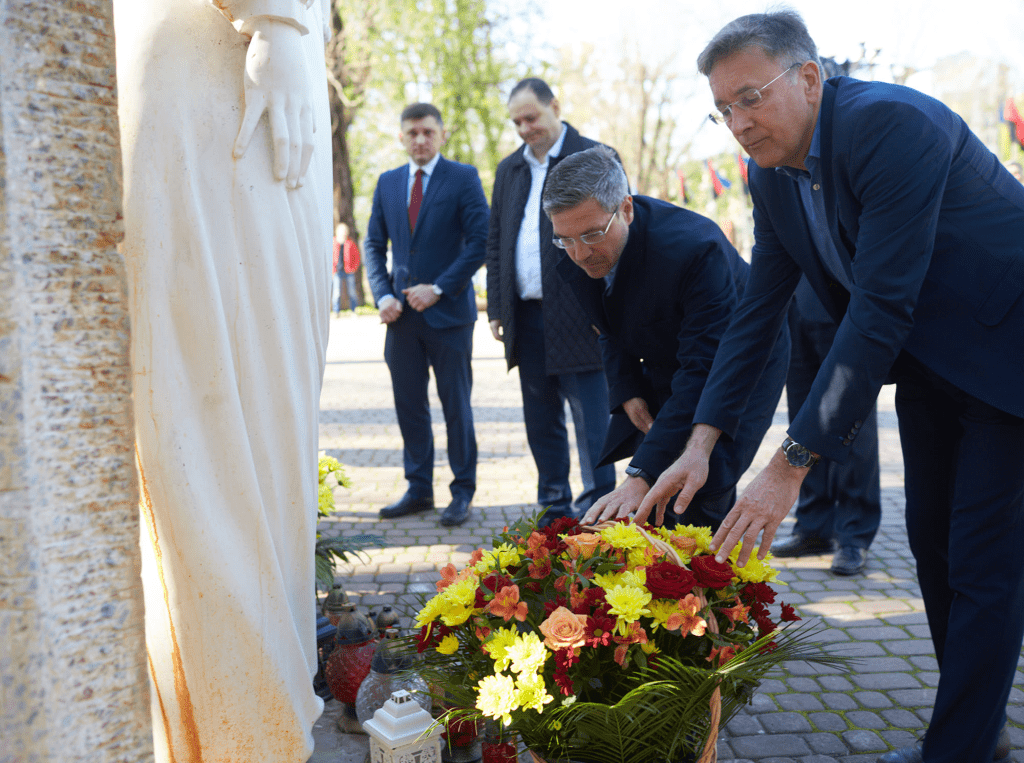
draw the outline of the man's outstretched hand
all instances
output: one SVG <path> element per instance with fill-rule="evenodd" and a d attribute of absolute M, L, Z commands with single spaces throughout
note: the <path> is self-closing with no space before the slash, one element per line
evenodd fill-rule
<path fill-rule="evenodd" d="M 635 522 L 640 523 L 646 522 L 652 511 L 656 510 L 656 519 L 654 524 L 661 525 L 669 502 L 675 494 L 679 494 L 674 506 L 675 514 L 682 514 L 688 506 L 697 492 L 707 481 L 710 455 L 722 430 L 703 424 L 697 424 L 693 428 L 690 438 L 684 451 L 674 463 L 661 474 L 640 505 L 636 513 Z"/>
<path fill-rule="evenodd" d="M 722 522 L 712 541 L 711 548 L 716 552 L 716 559 L 721 562 L 727 558 L 736 544 L 742 541 L 743 546 L 737 562 L 742 568 L 748 560 L 759 534 L 763 534 L 757 556 L 763 560 L 769 550 L 778 527 L 798 498 L 801 484 L 808 472 L 808 468 L 797 468 L 789 465 L 781 450 L 776 451 L 770 462 L 753 480 Z"/>
<path fill-rule="evenodd" d="M 273 171 L 275 179 L 286 181 L 288 188 L 298 188 L 309 165 L 313 150 L 314 126 L 309 78 L 301 42 L 301 32 L 290 24 L 267 18 L 258 18 L 252 22 L 253 34 L 247 50 L 243 82 L 245 101 L 245 109 L 240 129 L 233 148 L 234 158 L 239 159 L 244 155 L 264 110 L 268 113 L 273 149 Z"/>

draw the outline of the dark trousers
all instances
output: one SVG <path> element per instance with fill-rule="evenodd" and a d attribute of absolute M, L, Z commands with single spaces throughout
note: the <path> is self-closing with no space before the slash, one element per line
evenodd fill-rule
<path fill-rule="evenodd" d="M 471 364 L 473 324 L 444 329 L 431 328 L 422 314 L 405 305 L 399 319 L 388 325 L 384 353 L 391 375 L 397 417 L 404 444 L 404 466 L 409 492 L 416 497 L 433 497 L 432 477 L 434 458 L 434 447 L 428 398 L 429 368 L 434 370 L 437 391 L 446 423 L 448 460 L 454 476 L 450 486 L 452 496 L 470 500 L 475 492 L 476 480 L 477 448 L 470 400 L 472 384 Z"/>
<path fill-rule="evenodd" d="M 825 460 L 810 469 L 801 487 L 795 514 L 796 523 L 793 533 L 826 540 L 834 538 L 837 544 L 869 548 L 881 522 L 880 478 L 876 408 L 872 408 L 862 425 L 845 462 L 841 464 Z M 786 388 L 790 423 L 807 398 L 814 380 L 835 338 L 837 326 L 829 320 L 821 320 L 793 308 L 789 318 L 792 346 Z"/>
<path fill-rule="evenodd" d="M 515 336 L 527 439 L 538 470 L 538 502 L 541 507 L 550 507 L 546 517 L 573 516 L 572 497 L 569 481 L 570 464 L 568 438 L 564 407 L 569 403 L 575 429 L 583 489 L 575 503 L 577 513 L 584 512 L 599 498 L 615 488 L 615 471 L 613 465 L 597 467 L 606 435 L 609 417 L 608 389 L 603 370 L 549 375 L 546 371 L 543 317 L 541 301 L 521 301 L 517 303 Z"/>
<path fill-rule="evenodd" d="M 933 713 L 924 743 L 924 760 L 928 763 L 991 763 L 1024 637 L 1024 420 L 986 404 L 949 383 L 904 353 L 896 363 L 896 402 L 906 473 L 906 523 L 940 671 Z"/>

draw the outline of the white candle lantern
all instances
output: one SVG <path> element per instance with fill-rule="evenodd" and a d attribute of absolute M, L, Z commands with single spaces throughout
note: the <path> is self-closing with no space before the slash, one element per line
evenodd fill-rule
<path fill-rule="evenodd" d="M 399 690 L 392 693 L 391 698 L 375 712 L 373 718 L 362 724 L 370 739 L 370 763 L 440 763 L 440 736 L 443 730 L 439 724 L 427 733 L 434 723 L 432 716 L 420 707 L 408 691 Z"/>

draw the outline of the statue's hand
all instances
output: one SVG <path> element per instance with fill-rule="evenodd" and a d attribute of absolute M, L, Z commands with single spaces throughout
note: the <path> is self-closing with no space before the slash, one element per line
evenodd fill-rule
<path fill-rule="evenodd" d="M 276 180 L 286 180 L 288 188 L 297 188 L 306 172 L 312 155 L 314 126 L 308 74 L 301 44 L 301 32 L 289 24 L 267 18 L 257 18 L 252 23 L 253 34 L 247 51 L 244 78 L 245 110 L 233 152 L 236 159 L 243 156 L 264 110 L 268 113 L 273 147 L 273 171 Z"/>

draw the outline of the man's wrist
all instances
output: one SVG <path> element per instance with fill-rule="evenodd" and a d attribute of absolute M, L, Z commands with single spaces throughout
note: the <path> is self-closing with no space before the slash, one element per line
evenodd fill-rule
<path fill-rule="evenodd" d="M 393 295 L 389 294 L 382 297 L 378 300 L 377 305 L 378 310 L 383 309 L 392 300 L 397 301 L 397 297 Z"/>
<path fill-rule="evenodd" d="M 694 424 L 686 446 L 686 450 L 699 450 L 709 459 L 716 443 L 721 435 L 722 431 L 716 427 L 706 424 Z"/>
<path fill-rule="evenodd" d="M 781 451 L 790 467 L 804 469 L 808 469 L 813 466 L 820 460 L 820 456 L 812 452 L 804 446 L 796 442 L 792 438 L 788 437 L 782 442 Z"/>
<path fill-rule="evenodd" d="M 640 479 L 644 481 L 648 488 L 652 487 L 656 480 L 647 472 L 643 468 L 630 465 L 625 468 L 626 477 L 632 477 Z"/>
<path fill-rule="evenodd" d="M 443 295 L 443 291 L 441 287 L 435 283 L 431 287 L 434 294 L 439 297 Z"/>

